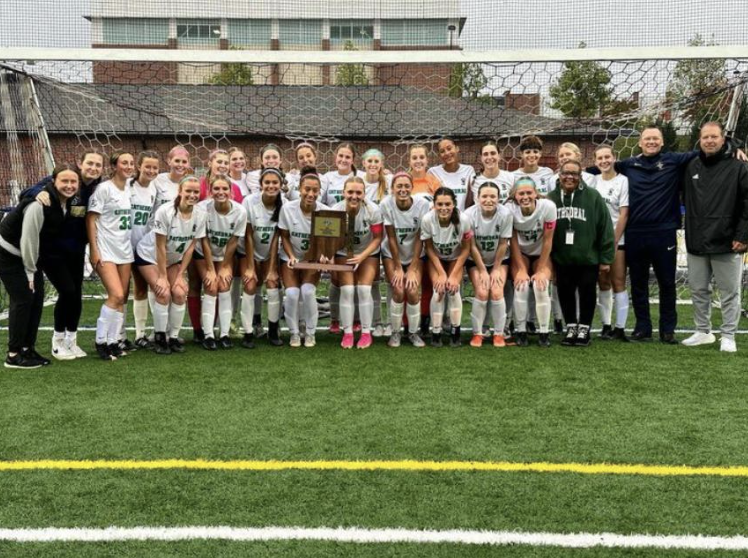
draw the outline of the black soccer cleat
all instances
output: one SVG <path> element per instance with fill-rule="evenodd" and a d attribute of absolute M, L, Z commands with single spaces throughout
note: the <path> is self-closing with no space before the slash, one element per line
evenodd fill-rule
<path fill-rule="evenodd" d="M 550 334 L 546 332 L 547 333 L 539 333 L 538 340 L 538 345 L 542 348 L 547 348 L 551 347 Z"/>
<path fill-rule="evenodd" d="M 231 340 L 228 336 L 222 336 L 218 341 L 218 347 L 225 350 L 233 348 L 233 344 Z"/>
<path fill-rule="evenodd" d="M 629 338 L 627 337 L 623 328 L 614 328 L 611 333 L 611 339 L 616 340 L 627 343 L 630 342 Z"/>
<path fill-rule="evenodd" d="M 116 357 L 112 354 L 110 350 L 110 346 L 105 343 L 96 343 L 95 348 L 98 355 L 101 360 L 112 361 L 116 360 Z"/>
<path fill-rule="evenodd" d="M 268 322 L 268 332 L 267 334 L 269 343 L 274 346 L 278 347 L 283 345 L 283 342 L 280 337 L 279 330 L 279 322 Z"/>
<path fill-rule="evenodd" d="M 173 353 L 184 353 L 185 351 L 184 343 L 177 337 L 173 337 L 168 339 L 168 346 Z"/>
<path fill-rule="evenodd" d="M 599 336 L 599 339 L 607 341 L 608 340 L 612 340 L 613 338 L 611 325 L 603 325 L 602 330 Z"/>
<path fill-rule="evenodd" d="M 591 343 L 590 329 L 588 325 L 580 325 L 578 328 L 575 344 L 575 346 L 584 347 L 588 347 Z"/>
<path fill-rule="evenodd" d="M 163 355 L 168 355 L 172 353 L 167 340 L 165 332 L 154 332 L 154 338 L 153 349 L 156 354 Z"/>
<path fill-rule="evenodd" d="M 216 351 L 218 348 L 217 344 L 214 338 L 212 337 L 206 337 L 203 341 L 202 346 L 205 350 L 212 351 Z"/>
<path fill-rule="evenodd" d="M 245 333 L 243 337 L 243 339 L 241 343 L 241 346 L 246 349 L 254 349 L 255 347 L 254 341 L 254 337 L 252 333 Z"/>
<path fill-rule="evenodd" d="M 519 332 L 519 331 L 515 333 L 516 345 L 520 347 L 527 347 L 529 344 L 527 333 L 528 332 Z"/>
<path fill-rule="evenodd" d="M 578 332 L 576 324 L 567 325 L 567 331 L 565 336 L 561 342 L 561 346 L 574 346 L 576 343 L 577 334 Z"/>

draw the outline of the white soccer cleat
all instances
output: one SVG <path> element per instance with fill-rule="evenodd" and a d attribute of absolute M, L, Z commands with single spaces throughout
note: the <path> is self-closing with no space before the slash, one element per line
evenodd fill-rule
<path fill-rule="evenodd" d="M 66 345 L 64 340 L 57 340 L 53 338 L 52 343 L 52 348 L 51 352 L 53 357 L 58 360 L 72 360 L 76 358 L 74 355 Z"/>
<path fill-rule="evenodd" d="M 296 333 L 291 335 L 289 343 L 290 347 L 292 347 L 297 348 L 301 346 L 301 339 L 300 334 Z"/>
<path fill-rule="evenodd" d="M 734 338 L 729 338 L 722 336 L 720 344 L 720 351 L 722 352 L 733 353 L 737 352 L 737 347 Z"/>
<path fill-rule="evenodd" d="M 701 332 L 697 332 L 680 342 L 685 346 L 695 346 L 711 344 L 716 342 L 716 338 L 714 334 Z"/>
<path fill-rule="evenodd" d="M 304 340 L 304 346 L 307 348 L 312 348 L 316 346 L 316 344 L 315 335 L 314 335 L 307 333 Z"/>

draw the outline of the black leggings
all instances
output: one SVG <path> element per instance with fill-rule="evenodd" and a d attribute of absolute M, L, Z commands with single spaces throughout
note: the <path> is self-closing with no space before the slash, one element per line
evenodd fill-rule
<path fill-rule="evenodd" d="M 29 283 L 21 257 L 15 256 L 0 247 L 0 279 L 4 285 L 9 299 L 9 329 L 8 350 L 12 353 L 18 353 L 25 348 L 32 349 L 35 345 L 43 308 L 44 294 L 44 283 L 42 271 L 38 270 L 34 276 L 34 292 L 29 287 Z"/>
<path fill-rule="evenodd" d="M 596 307 L 596 288 L 599 270 L 599 266 L 595 265 L 562 265 L 554 264 L 556 275 L 556 284 L 564 319 L 567 324 L 591 325 Z M 579 310 L 577 313 L 577 293 L 579 302 Z"/>
<path fill-rule="evenodd" d="M 78 252 L 66 252 L 60 255 L 46 256 L 40 261 L 40 265 L 47 277 L 57 291 L 58 297 L 54 310 L 54 331 L 61 333 L 66 331 L 73 332 L 77 331 L 82 310 L 82 287 L 84 267 L 85 251 Z"/>

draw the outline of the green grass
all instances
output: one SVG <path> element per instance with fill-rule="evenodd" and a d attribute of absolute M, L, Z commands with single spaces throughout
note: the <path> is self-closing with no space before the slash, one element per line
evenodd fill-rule
<path fill-rule="evenodd" d="M 720 355 L 717 346 L 692 348 L 595 342 L 589 349 L 537 348 L 388 349 L 381 340 L 368 351 L 341 351 L 336 338 L 320 333 L 317 349 L 275 349 L 261 343 L 258 349 L 209 353 L 190 345 L 186 354 L 166 357 L 140 352 L 112 364 L 86 359 L 32 371 L 0 370 L 0 459 L 377 459 L 487 460 L 718 465 L 748 465 L 745 369 L 748 339 L 740 335 L 738 355 Z M 747 533 L 746 479 L 478 472 L 469 473 L 300 471 L 261 472 L 174 471 L 0 472 L 0 527 L 180 525 L 270 525 L 493 529 L 518 529 L 530 531 L 735 535 Z M 188 543 L 0 544 L 1 556 L 398 556 L 679 557 L 707 555 L 695 552 L 463 547 L 448 545 L 362 545 L 303 542 L 285 543 L 192 542 Z M 81 333 L 82 346 L 92 346 L 92 334 Z M 40 348 L 48 348 L 49 333 L 41 333 Z M 679 307 L 684 325 L 689 308 Z"/>

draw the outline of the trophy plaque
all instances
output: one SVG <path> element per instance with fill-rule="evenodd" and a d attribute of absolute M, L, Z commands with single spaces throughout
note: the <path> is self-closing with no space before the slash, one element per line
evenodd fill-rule
<path fill-rule="evenodd" d="M 353 271 L 354 266 L 350 264 L 338 264 L 334 263 L 335 254 L 342 248 L 346 248 L 348 259 L 353 257 L 353 244 L 355 220 L 355 215 L 349 215 L 345 211 L 325 210 L 319 210 L 314 212 L 312 216 L 310 245 L 303 259 L 294 266 L 295 269 L 312 269 L 322 271 Z M 333 263 L 321 263 L 320 260 L 323 255 Z"/>

